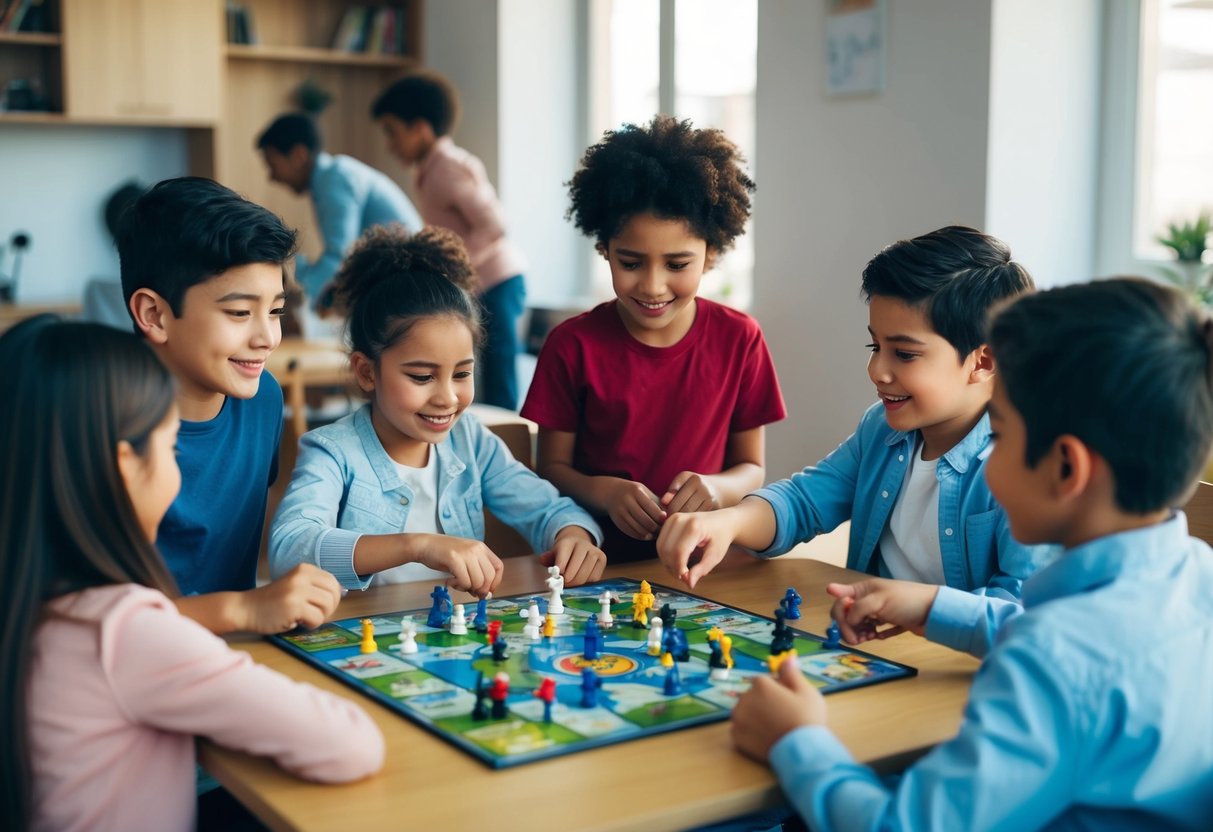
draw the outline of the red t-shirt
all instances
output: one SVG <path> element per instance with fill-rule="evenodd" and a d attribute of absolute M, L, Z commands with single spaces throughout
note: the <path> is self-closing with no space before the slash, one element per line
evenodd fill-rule
<path fill-rule="evenodd" d="M 672 347 L 654 347 L 639 342 L 628 333 L 612 300 L 557 326 L 549 335 L 540 354 L 534 378 L 521 413 L 544 428 L 576 433 L 573 466 L 582 474 L 614 476 L 642 483 L 660 497 L 681 470 L 715 475 L 723 469 L 729 435 L 769 424 L 787 416 L 774 367 L 758 323 L 743 313 L 702 298 L 696 298 L 696 318 L 686 336 Z M 644 546 L 616 531 L 608 520 L 605 550 L 612 560 L 630 559 L 612 548 Z M 656 556 L 650 541 L 643 556 Z"/>

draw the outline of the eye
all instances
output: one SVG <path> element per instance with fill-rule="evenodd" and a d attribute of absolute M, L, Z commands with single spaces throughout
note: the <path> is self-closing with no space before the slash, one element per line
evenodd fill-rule
<path fill-rule="evenodd" d="M 624 261 L 620 260 L 619 264 L 622 269 L 626 271 L 631 271 L 637 269 L 640 265 L 639 261 Z"/>
<path fill-rule="evenodd" d="M 691 263 L 690 261 L 676 263 L 672 262 L 667 264 L 668 269 L 676 272 L 685 270 Z"/>
<path fill-rule="evenodd" d="M 908 362 L 920 357 L 921 354 L 899 350 L 895 354 L 900 361 Z"/>
<path fill-rule="evenodd" d="M 231 317 L 239 319 L 245 319 L 251 316 L 251 312 L 247 310 L 228 309 L 223 311 Z"/>
<path fill-rule="evenodd" d="M 472 371 L 459 371 L 454 374 L 454 378 L 459 379 L 466 379 L 472 377 L 473 373 Z"/>
<path fill-rule="evenodd" d="M 433 380 L 434 376 L 431 374 L 406 374 L 408 378 L 409 378 L 416 383 L 421 384 L 427 383 Z"/>
<path fill-rule="evenodd" d="M 869 350 L 873 353 L 879 352 L 879 347 L 875 342 L 871 343 L 865 344 L 865 348 Z"/>
<path fill-rule="evenodd" d="M 280 317 L 286 314 L 286 307 L 276 307 L 270 310 L 270 315 L 276 317 Z"/>

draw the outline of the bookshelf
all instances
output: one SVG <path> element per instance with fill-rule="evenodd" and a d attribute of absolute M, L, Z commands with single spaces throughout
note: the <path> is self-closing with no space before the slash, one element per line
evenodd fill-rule
<path fill-rule="evenodd" d="M 61 34 L 59 0 L 0 0 L 0 119 L 5 123 L 53 123 L 56 119 L 47 117 L 63 111 Z M 19 4 L 27 6 L 19 21 L 15 17 Z M 14 23 L 19 23 L 23 28 L 14 28 Z"/>

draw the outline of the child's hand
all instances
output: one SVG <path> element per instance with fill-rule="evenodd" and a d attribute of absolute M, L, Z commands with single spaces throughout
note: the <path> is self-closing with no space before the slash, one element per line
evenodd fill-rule
<path fill-rule="evenodd" d="M 693 589 L 699 579 L 710 572 L 723 558 L 734 539 L 734 532 L 723 512 L 676 513 L 668 518 L 657 541 L 658 557 L 669 572 Z"/>
<path fill-rule="evenodd" d="M 546 566 L 556 565 L 565 579 L 565 585 L 569 587 L 577 586 L 597 580 L 602 576 L 606 563 L 606 556 L 601 549 L 596 546 L 591 536 L 585 529 L 575 526 L 569 526 L 559 530 L 553 548 L 540 556 L 540 561 Z"/>
<path fill-rule="evenodd" d="M 912 582 L 875 578 L 851 585 L 831 583 L 825 588 L 836 600 L 830 614 L 838 622 L 844 641 L 855 644 L 875 639 L 884 639 L 909 631 L 921 636 L 924 631 L 927 617 L 938 591 L 938 586 Z M 892 625 L 881 629 L 877 628 L 883 624 Z"/>
<path fill-rule="evenodd" d="M 805 677 L 795 661 L 786 661 L 781 664 L 777 680 L 764 675 L 754 676 L 750 689 L 740 697 L 732 713 L 732 735 L 735 746 L 743 753 L 761 762 L 767 762 L 770 751 L 776 742 L 789 732 L 801 726 L 825 724 L 826 718 L 826 704 L 822 695 Z"/>
<path fill-rule="evenodd" d="M 239 630 L 264 634 L 274 634 L 288 631 L 297 627 L 312 629 L 320 626 L 335 611 L 341 598 L 341 585 L 331 573 L 310 564 L 300 564 L 280 578 L 265 586 L 239 594 L 244 603 L 244 624 Z"/>
<path fill-rule="evenodd" d="M 440 534 L 428 534 L 423 536 L 421 550 L 417 561 L 432 569 L 447 572 L 453 576 L 445 582 L 451 588 L 483 598 L 496 589 L 503 575 L 503 562 L 482 541 Z"/>
<path fill-rule="evenodd" d="M 642 484 L 617 477 L 611 484 L 607 501 L 608 515 L 618 528 L 629 536 L 639 540 L 650 540 L 654 538 L 666 516 L 656 495 Z"/>
<path fill-rule="evenodd" d="M 689 471 L 682 471 L 674 478 L 660 501 L 668 513 L 711 511 L 721 507 L 720 491 L 712 477 Z"/>

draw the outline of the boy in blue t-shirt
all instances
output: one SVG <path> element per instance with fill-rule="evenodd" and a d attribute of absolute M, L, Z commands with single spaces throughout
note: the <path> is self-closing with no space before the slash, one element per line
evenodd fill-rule
<path fill-rule="evenodd" d="M 182 592 L 178 609 L 218 634 L 240 630 L 269 633 L 320 625 L 340 600 L 340 587 L 329 573 L 303 565 L 265 587 L 254 589 L 268 487 L 276 477 L 283 404 L 279 384 L 264 369 L 266 358 L 279 344 L 286 295 L 284 265 L 295 249 L 295 235 L 277 216 L 211 180 L 191 177 L 162 181 L 132 204 L 121 219 L 117 237 L 124 297 L 136 328 L 175 377 L 181 426 L 176 444 L 183 485 L 159 527 L 156 542 Z"/>
<path fill-rule="evenodd" d="M 877 575 L 936 584 L 1018 599 L 1022 581 L 1052 554 L 1047 549 L 1020 546 L 1011 537 L 1004 514 L 987 489 L 982 475 L 990 449 L 990 428 L 986 410 L 994 383 L 994 366 L 982 331 L 991 306 L 1034 288 L 1030 277 L 1000 240 L 970 228 L 952 225 L 890 246 L 876 255 L 863 270 L 862 289 L 869 306 L 869 375 L 880 400 L 865 412 L 854 434 L 816 466 L 750 494 L 737 505 L 717 511 L 673 516 L 666 521 L 656 544 L 665 568 L 692 587 L 719 562 L 733 542 L 771 558 L 851 520 L 847 567 Z"/>
<path fill-rule="evenodd" d="M 1006 509 L 1014 536 L 1025 543 L 1059 543 L 1066 549 L 1058 560 L 1025 581 L 1022 605 L 933 586 L 878 579 L 828 587 L 845 639 L 854 643 L 910 631 L 982 658 L 958 735 L 908 769 L 893 788 L 855 761 L 825 726 L 825 700 L 787 662 L 778 680 L 759 678 L 733 711 L 733 736 L 740 751 L 772 764 L 788 797 L 812 829 L 950 829 L 1127 828 L 1207 829 L 1213 814 L 1213 710 L 1207 706 L 1213 677 L 1213 548 L 1188 535 L 1186 517 L 1173 509 L 1187 500 L 1213 446 L 1213 321 L 1192 309 L 1178 292 L 1138 279 L 1119 279 L 1061 288 L 1022 298 L 994 317 L 989 340 L 1000 370 L 989 412 L 997 440 L 985 472 L 990 488 Z"/>

